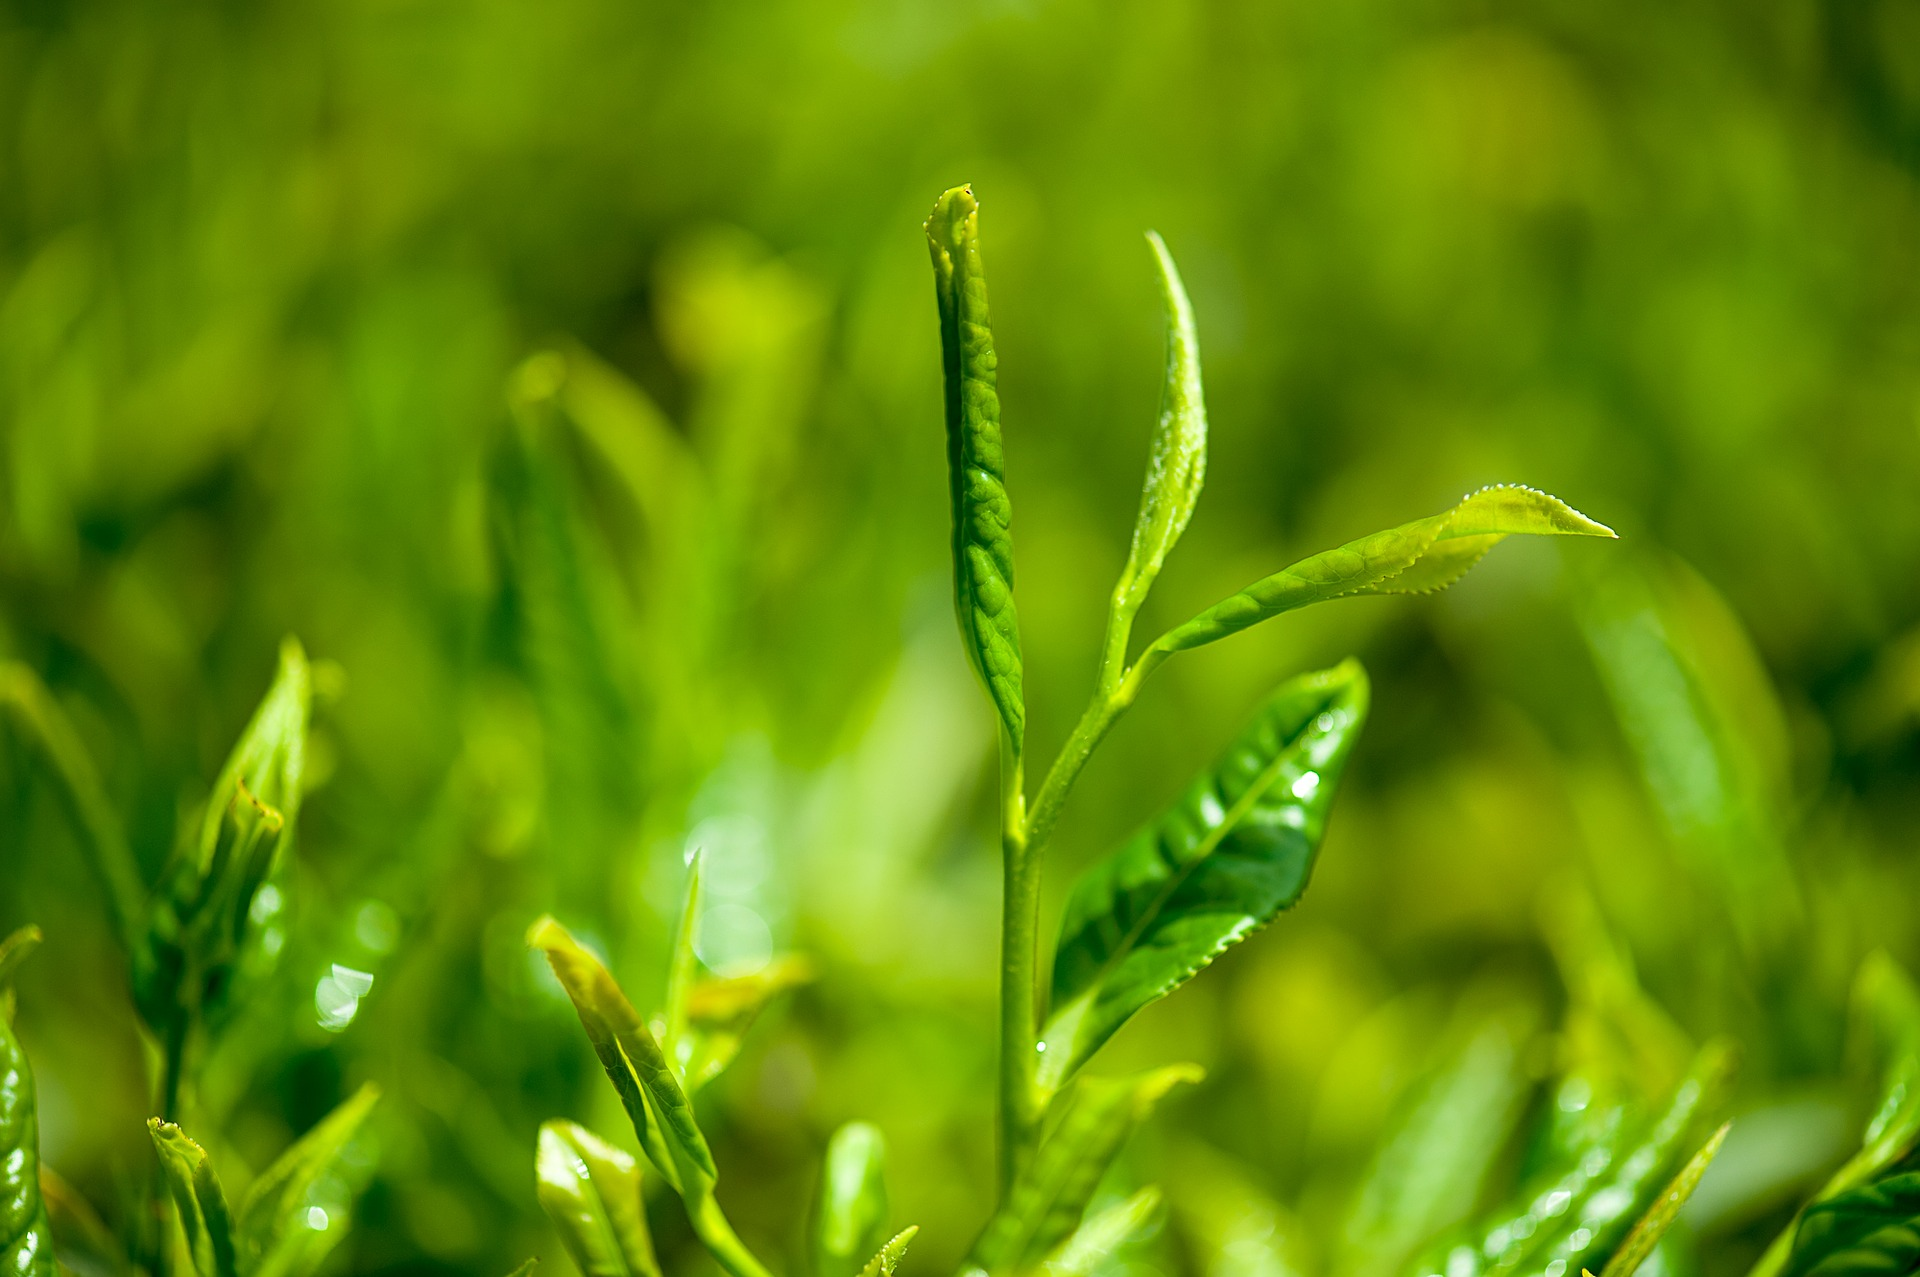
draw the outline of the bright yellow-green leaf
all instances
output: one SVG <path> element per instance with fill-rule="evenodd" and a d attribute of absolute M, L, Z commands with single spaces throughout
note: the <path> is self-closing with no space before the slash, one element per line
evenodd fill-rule
<path fill-rule="evenodd" d="M 865 1122 L 851 1122 L 838 1129 L 828 1143 L 810 1226 L 810 1247 L 814 1277 L 852 1277 L 882 1239 L 887 1222 L 888 1202 L 885 1180 L 885 1140 L 877 1127 Z"/>
<path fill-rule="evenodd" d="M 551 1120 L 540 1127 L 536 1160 L 538 1198 L 583 1277 L 661 1277 L 646 1221 L 640 1168 L 630 1156 L 574 1123 Z"/>
<path fill-rule="evenodd" d="M 205 1151 L 175 1124 L 156 1118 L 148 1120 L 149 1133 L 199 1277 L 236 1277 L 237 1268 L 232 1219 L 223 1190 Z"/>
<path fill-rule="evenodd" d="M 1675 1176 L 1649 1209 L 1638 1220 L 1619 1249 L 1607 1262 L 1600 1277 L 1632 1277 L 1650 1255 L 1694 1190 L 1723 1143 L 1731 1124 L 1723 1124 Z"/>
<path fill-rule="evenodd" d="M 906 1228 L 889 1240 L 860 1270 L 858 1277 L 894 1277 L 899 1263 L 919 1229 L 917 1224 Z"/>

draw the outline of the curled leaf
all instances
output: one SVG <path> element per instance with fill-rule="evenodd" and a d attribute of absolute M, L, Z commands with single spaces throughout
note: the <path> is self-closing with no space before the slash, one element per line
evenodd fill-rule
<path fill-rule="evenodd" d="M 585 1128 L 566 1121 L 549 1121 L 541 1126 L 537 1146 L 537 1194 L 583 1277 L 661 1277 L 646 1222 L 640 1168 L 625 1152 L 601 1140 Z"/>
<path fill-rule="evenodd" d="M 232 1219 L 222 1187 L 205 1151 L 175 1124 L 156 1118 L 148 1120 L 149 1132 L 192 1259 L 200 1277 L 236 1277 L 237 1270 Z"/>
<path fill-rule="evenodd" d="M 528 944 L 541 950 L 572 1002 L 602 1065 L 626 1109 L 644 1151 L 674 1189 L 687 1198 L 708 1193 L 717 1175 L 711 1152 L 694 1118 L 691 1104 L 655 1039 L 607 969 L 550 916 L 535 922 L 528 935 Z"/>
<path fill-rule="evenodd" d="M 1016 751 L 1023 739 L 1024 714 L 1022 658 L 1014 598 L 1010 500 L 1005 485 L 995 353 L 979 246 L 978 205 L 969 186 L 952 188 L 940 196 L 925 226 L 933 264 L 942 335 L 956 609 L 965 649 L 987 688 Z"/>
<path fill-rule="evenodd" d="M 1193 311 L 1174 261 L 1157 232 L 1146 235 L 1156 260 L 1169 329 L 1160 413 L 1151 443 L 1144 485 L 1127 562 L 1114 591 L 1114 611 L 1129 620 L 1143 603 L 1166 558 L 1186 528 L 1201 493 L 1206 467 L 1207 424 Z"/>
<path fill-rule="evenodd" d="M 12 1277 L 55 1277 L 54 1241 L 40 1184 L 37 1099 L 31 1067 L 7 1020 L 0 1019 L 0 1271 Z"/>

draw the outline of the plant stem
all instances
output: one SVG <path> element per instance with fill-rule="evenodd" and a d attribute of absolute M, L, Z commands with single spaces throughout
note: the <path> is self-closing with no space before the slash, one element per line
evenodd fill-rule
<path fill-rule="evenodd" d="M 1000 759 L 1003 880 L 999 1065 L 999 1191 L 1003 1202 L 1032 1151 L 1037 1117 L 1034 1111 L 1034 1047 L 1037 1030 L 1036 985 L 1040 861 L 1027 844 L 1023 759 L 1008 733 L 1002 730 Z"/>
<path fill-rule="evenodd" d="M 687 1199 L 685 1203 L 693 1230 L 707 1250 L 731 1277 L 771 1277 L 769 1271 L 752 1254 L 735 1234 L 714 1196 L 709 1192 Z"/>

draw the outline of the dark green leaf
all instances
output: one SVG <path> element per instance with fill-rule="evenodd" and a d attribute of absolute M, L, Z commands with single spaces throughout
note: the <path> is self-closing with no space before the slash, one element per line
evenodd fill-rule
<path fill-rule="evenodd" d="M 1118 1250 L 1132 1241 L 1153 1223 L 1162 1206 L 1162 1193 L 1157 1187 L 1148 1186 L 1086 1221 L 1046 1259 L 1044 1268 L 1049 1277 L 1089 1277 Z"/>
<path fill-rule="evenodd" d="M 1543 1253 L 1547 1271 L 1563 1272 L 1602 1267 L 1638 1220 L 1648 1212 L 1680 1164 L 1690 1135 L 1694 1134 L 1705 1113 L 1719 1104 L 1734 1061 L 1734 1051 L 1725 1042 L 1713 1042 L 1702 1048 L 1688 1074 L 1673 1093 L 1663 1114 L 1639 1144 L 1567 1219 Z"/>
<path fill-rule="evenodd" d="M 316 1183 L 332 1171 L 379 1098 L 379 1088 L 369 1083 L 320 1121 L 256 1178 L 242 1198 L 238 1214 L 240 1248 L 251 1277 L 306 1277 L 343 1236 L 347 1225 L 344 1210 L 316 1204 L 310 1199 Z"/>
<path fill-rule="evenodd" d="M 1724 1123 L 1708 1141 L 1681 1169 L 1647 1211 L 1638 1220 L 1620 1248 L 1607 1262 L 1600 1277 L 1631 1277 L 1650 1256 L 1694 1190 L 1723 1143 L 1730 1125 Z"/>
<path fill-rule="evenodd" d="M 964 646 L 985 683 L 1017 751 L 1023 739 L 1024 717 L 1022 658 L 1014 599 L 1010 501 L 1005 485 L 995 353 L 979 245 L 978 206 L 969 186 L 950 189 L 939 198 L 925 226 L 933 262 L 942 336 L 956 606 Z"/>
<path fill-rule="evenodd" d="M 1197 336 L 1192 308 L 1174 262 L 1159 235 L 1147 233 L 1158 267 L 1168 326 L 1168 342 L 1159 419 L 1151 442 L 1145 481 L 1127 562 L 1114 592 L 1114 611 L 1130 621 L 1145 599 L 1166 558 L 1183 533 L 1200 496 L 1205 477 L 1207 428 Z"/>
<path fill-rule="evenodd" d="M 176 1125 L 154 1117 L 147 1125 L 195 1267 L 202 1277 L 235 1277 L 237 1269 L 232 1220 L 224 1193 L 205 1151 Z"/>
<path fill-rule="evenodd" d="M 880 1130 L 867 1122 L 851 1122 L 839 1128 L 831 1138 L 825 1156 L 811 1226 L 811 1253 L 815 1277 L 851 1277 L 881 1242 L 887 1221 L 888 1201 L 885 1180 L 885 1142 Z"/>
<path fill-rule="evenodd" d="M 1813 1273 L 1836 1277 L 1844 1274 L 1877 1277 L 1894 1277 L 1920 1270 L 1920 1173 L 1909 1172 L 1891 1175 L 1812 1205 L 1803 1213 L 1785 1271 L 1787 1277 L 1801 1277 Z"/>
<path fill-rule="evenodd" d="M 9 1023 L 0 1018 L 0 1272 L 9 1277 L 55 1277 L 54 1243 L 39 1180 L 38 1113 L 32 1069 Z"/>
<path fill-rule="evenodd" d="M 1215 641 L 1283 613 L 1318 602 L 1366 594 L 1425 593 L 1445 588 L 1463 575 L 1499 541 L 1512 534 L 1614 536 L 1611 530 L 1590 520 L 1552 496 L 1518 485 L 1500 485 L 1477 490 L 1446 512 L 1375 534 L 1301 561 L 1240 591 L 1162 637 L 1152 646 L 1160 652 L 1180 651 Z"/>
<path fill-rule="evenodd" d="M 1043 1033 L 1045 1055 L 1039 1071 L 1043 1093 L 1055 1090 L 1135 1012 L 1173 991 L 1225 950 L 1298 901 L 1308 882 L 1340 777 L 1367 713 L 1369 682 L 1356 661 L 1299 677 L 1284 683 L 1214 766 L 1197 777 L 1179 801 L 1076 883 L 1066 906 L 1052 977 L 1053 1013 Z"/>
<path fill-rule="evenodd" d="M 1085 1210 L 1106 1171 L 1135 1127 L 1146 1118 L 1159 1099 L 1175 1085 L 1200 1079 L 1199 1067 L 1183 1063 L 1123 1079 L 1079 1079 L 1060 1101 L 1058 1118 L 975 1245 L 971 1262 L 992 1273 L 1023 1270 L 1040 1262 L 1080 1225 Z"/>
<path fill-rule="evenodd" d="M 537 1158 L 537 1191 L 541 1204 L 559 1232 L 564 1245 L 584 1277 L 661 1277 L 646 1222 L 640 1168 L 630 1156 L 574 1123 L 551 1120 L 540 1127 Z"/>
<path fill-rule="evenodd" d="M 860 1270 L 858 1277 L 893 1277 L 904 1254 L 919 1230 L 916 1224 L 903 1230 L 887 1242 Z"/>
<path fill-rule="evenodd" d="M 718 1174 L 706 1141 L 695 1121 L 690 1102 L 654 1038 L 606 968 L 551 917 L 538 920 L 529 932 L 528 943 L 542 951 L 573 1004 L 595 1050 L 624 1105 L 644 1151 L 665 1179 L 685 1197 L 705 1196 Z"/>

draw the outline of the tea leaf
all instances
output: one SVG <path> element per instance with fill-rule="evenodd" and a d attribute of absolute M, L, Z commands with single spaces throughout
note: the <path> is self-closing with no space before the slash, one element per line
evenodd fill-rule
<path fill-rule="evenodd" d="M 1061 1100 L 1058 1122 L 1014 1183 L 1006 1199 L 974 1246 L 971 1263 L 992 1272 L 1024 1270 L 1038 1263 L 1075 1230 L 1100 1181 L 1131 1132 L 1148 1116 L 1158 1100 L 1176 1084 L 1198 1081 L 1203 1072 L 1196 1066 L 1182 1063 L 1123 1079 L 1080 1079 Z"/>
<path fill-rule="evenodd" d="M 173 1123 L 149 1118 L 148 1128 L 196 1268 L 202 1277 L 236 1277 L 236 1261 L 232 1221 L 223 1190 L 204 1150 Z"/>
<path fill-rule="evenodd" d="M 1113 595 L 1114 613 L 1130 621 L 1145 599 L 1166 558 L 1183 533 L 1200 496 L 1205 477 L 1207 425 L 1193 312 L 1174 261 L 1157 232 L 1146 235 L 1158 266 L 1169 331 L 1160 414 L 1150 447 L 1146 476 L 1129 556 Z"/>
<path fill-rule="evenodd" d="M 1652 1208 L 1679 1162 L 1689 1135 L 1694 1132 L 1703 1114 L 1718 1105 L 1735 1060 L 1731 1045 L 1715 1040 L 1700 1050 L 1688 1075 L 1675 1090 L 1659 1120 L 1610 1177 L 1589 1194 L 1579 1209 L 1565 1217 L 1551 1245 L 1544 1251 L 1548 1270 L 1569 1272 L 1576 1268 L 1599 1266 L 1620 1245 L 1631 1226 Z"/>
<path fill-rule="evenodd" d="M 1045 1260 L 1045 1270 L 1049 1277 L 1091 1277 L 1100 1264 L 1146 1229 L 1159 1213 L 1163 1198 L 1158 1187 L 1148 1186 L 1085 1222 Z"/>
<path fill-rule="evenodd" d="M 1636 1223 L 1621 1247 L 1607 1263 L 1599 1277 L 1632 1277 L 1651 1254 L 1693 1192 L 1724 1141 L 1731 1124 L 1723 1124 L 1678 1173 L 1648 1210 Z"/>
<path fill-rule="evenodd" d="M 537 1149 L 537 1194 L 583 1277 L 661 1277 L 646 1223 L 640 1167 L 623 1151 L 604 1142 L 584 1127 L 558 1119 L 541 1125 Z"/>
<path fill-rule="evenodd" d="M 1076 883 L 1066 905 L 1052 976 L 1053 1013 L 1044 1031 L 1039 1080 L 1043 1095 L 1059 1088 L 1133 1013 L 1172 992 L 1224 952 L 1298 900 L 1308 883 L 1340 777 L 1366 717 L 1370 686 L 1358 662 L 1349 661 L 1332 669 L 1298 676 L 1282 685 L 1219 760 L 1196 778 L 1176 803 Z"/>
<path fill-rule="evenodd" d="M 1889 1176 L 1809 1206 L 1801 1219 L 1786 1270 L 1787 1277 L 1797 1277 L 1816 1272 L 1826 1277 L 1838 1277 L 1842 1274 L 1907 1274 L 1920 1267 L 1920 1173 L 1908 1172 Z"/>
<path fill-rule="evenodd" d="M 969 186 L 950 189 L 939 198 L 925 226 L 934 270 L 942 337 L 956 607 L 965 649 L 987 687 L 1017 753 L 1023 739 L 1024 715 L 1021 650 L 1014 599 L 1010 501 L 1005 486 L 995 352 L 979 246 L 978 205 Z"/>
<path fill-rule="evenodd" d="M 1306 559 L 1249 586 L 1161 637 L 1151 647 L 1162 654 L 1208 644 L 1291 610 L 1332 599 L 1361 595 L 1433 592 L 1454 583 L 1498 542 L 1512 534 L 1615 536 L 1611 529 L 1590 520 L 1551 495 L 1518 485 L 1497 485 L 1474 492 L 1446 512 L 1371 535 Z"/>
<path fill-rule="evenodd" d="M 747 1031 L 776 996 L 813 980 L 814 970 L 808 960 L 795 955 L 777 955 L 765 968 L 751 975 L 710 979 L 695 984 L 687 1000 L 688 1036 L 689 1041 L 685 1077 L 688 1090 L 697 1090 L 725 1069 L 737 1055 Z"/>
<path fill-rule="evenodd" d="M 660 1026 L 660 1039 L 664 1052 L 676 1068 L 683 1083 L 687 1082 L 692 1045 L 687 1033 L 687 1009 L 698 967 L 695 945 L 702 886 L 704 854 L 697 849 L 689 862 L 685 894 L 669 962 L 665 1009 Z"/>
<path fill-rule="evenodd" d="M 887 1220 L 888 1202 L 885 1181 L 885 1141 L 879 1129 L 866 1122 L 851 1122 L 840 1127 L 829 1141 L 811 1225 L 811 1248 L 814 1277 L 852 1277 L 863 1255 L 871 1255 L 880 1243 Z"/>
<path fill-rule="evenodd" d="M 10 720 L 47 764 L 62 805 L 103 888 L 115 928 L 131 954 L 139 945 L 139 923 L 146 891 L 123 828 L 108 799 L 93 760 L 67 716 L 32 669 L 14 662 L 0 662 L 0 719 Z"/>
<path fill-rule="evenodd" d="M 12 1277 L 55 1277 L 55 1259 L 52 1232 L 40 1186 L 37 1101 L 32 1069 L 8 1021 L 0 1018 L 0 1271 Z"/>
<path fill-rule="evenodd" d="M 238 1213 L 240 1249 L 252 1277 L 298 1277 L 313 1270 L 344 1234 L 346 1221 L 322 1207 L 316 1216 L 310 1196 L 317 1182 L 332 1171 L 379 1098 L 379 1087 L 367 1083 L 307 1132 L 256 1178 L 242 1197 Z"/>
<path fill-rule="evenodd" d="M 860 1270 L 858 1277 L 893 1277 L 904 1254 L 919 1230 L 918 1225 L 912 1225 L 903 1230 L 887 1242 Z"/>
<path fill-rule="evenodd" d="M 542 951 L 573 1004 L 595 1050 L 633 1124 L 641 1146 L 665 1179 L 684 1196 L 705 1195 L 718 1175 L 708 1146 L 694 1119 L 691 1105 L 655 1039 L 606 968 L 551 917 L 543 917 L 529 930 L 528 943 Z"/>
<path fill-rule="evenodd" d="M 212 788 L 210 801 L 202 820 L 198 850 L 203 878 L 210 867 L 219 838 L 224 809 L 240 787 L 260 803 L 281 813 L 289 830 L 296 824 L 303 795 L 302 785 L 311 697 L 311 675 L 305 652 L 298 640 L 290 636 L 282 642 L 275 679 L 232 750 Z"/>

